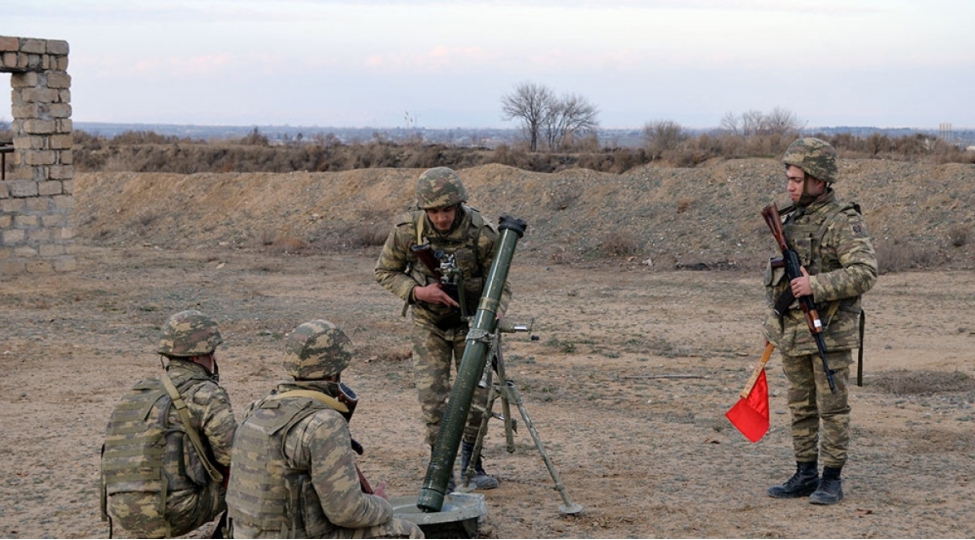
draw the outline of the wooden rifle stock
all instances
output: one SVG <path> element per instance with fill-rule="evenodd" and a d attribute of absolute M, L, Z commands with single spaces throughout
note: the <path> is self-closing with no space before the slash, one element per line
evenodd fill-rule
<path fill-rule="evenodd" d="M 782 264 L 786 270 L 787 277 L 790 281 L 802 276 L 801 265 L 797 253 L 789 247 L 782 226 L 781 217 L 775 204 L 769 205 L 762 210 L 762 216 L 770 229 L 778 247 L 782 254 Z M 797 298 L 808 328 L 815 340 L 831 392 L 835 392 L 834 371 L 830 369 L 826 356 L 826 347 L 823 335 L 823 326 L 812 297 L 807 295 Z M 789 298 L 793 297 L 790 286 L 775 305 L 776 313 L 781 317 L 786 313 L 791 302 Z"/>
<path fill-rule="evenodd" d="M 443 276 L 440 267 L 439 262 L 430 245 L 431 244 L 415 245 L 411 249 L 417 256 L 419 260 L 434 276 L 438 281 L 442 281 Z"/>

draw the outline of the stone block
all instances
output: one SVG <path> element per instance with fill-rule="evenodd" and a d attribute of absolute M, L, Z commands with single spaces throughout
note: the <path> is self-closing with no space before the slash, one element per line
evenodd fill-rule
<path fill-rule="evenodd" d="M 71 179 L 73 175 L 73 165 L 52 165 L 49 170 L 49 180 L 62 180 Z"/>
<path fill-rule="evenodd" d="M 61 240 L 72 240 L 75 236 L 75 229 L 72 227 L 62 227 L 59 236 Z"/>
<path fill-rule="evenodd" d="M 29 103 L 21 101 L 22 105 L 16 105 L 11 107 L 11 111 L 13 118 L 19 118 L 23 119 L 28 118 L 35 118 L 40 116 L 40 106 L 36 103 Z"/>
<path fill-rule="evenodd" d="M 17 197 L 21 198 L 30 197 L 36 197 L 38 194 L 36 182 L 29 180 L 15 180 L 7 182 L 12 197 Z"/>
<path fill-rule="evenodd" d="M 24 152 L 23 153 L 25 163 L 30 166 L 49 165 L 53 165 L 56 161 L 56 153 L 52 150 L 29 150 Z M 53 122 L 50 122 L 52 129 L 53 127 Z"/>
<path fill-rule="evenodd" d="M 0 260 L 0 275 L 12 276 L 26 273 L 26 262 L 19 259 L 7 259 L 5 260 Z"/>
<path fill-rule="evenodd" d="M 19 42 L 19 38 L 11 36 L 0 36 L 0 52 L 18 51 L 20 47 Z"/>
<path fill-rule="evenodd" d="M 14 227 L 25 229 L 30 228 L 35 228 L 40 226 L 41 222 L 40 216 L 36 215 L 29 215 L 18 215 L 14 216 Z"/>
<path fill-rule="evenodd" d="M 27 72 L 25 73 L 21 73 L 11 76 L 11 86 L 13 89 L 36 88 L 40 85 L 40 75 L 36 72 Z"/>
<path fill-rule="evenodd" d="M 49 243 L 53 240 L 53 235 L 51 229 L 31 229 L 27 231 L 27 242 L 34 245 Z"/>
<path fill-rule="evenodd" d="M 26 261 L 26 270 L 28 274 L 43 274 L 52 273 L 54 270 L 52 261 L 43 259 L 37 259 L 33 260 Z"/>
<path fill-rule="evenodd" d="M 24 199 L 28 212 L 47 213 L 53 211 L 52 205 L 53 201 L 53 197 L 44 197 L 39 196 L 35 197 Z M 61 196 L 54 196 L 55 198 Z"/>
<path fill-rule="evenodd" d="M 16 52 L 2 52 L 0 55 L 0 69 L 7 70 L 11 70 L 16 69 L 17 60 L 18 56 Z"/>
<path fill-rule="evenodd" d="M 56 124 L 54 120 L 34 119 L 25 120 L 24 125 L 24 129 L 26 133 L 31 134 L 45 135 L 55 133 L 56 128 Z"/>
<path fill-rule="evenodd" d="M 12 217 L 14 216 L 8 215 L 0 215 L 0 229 L 4 229 L 8 228 L 12 226 Z"/>
<path fill-rule="evenodd" d="M 9 198 L 7 199 L 0 199 L 0 212 L 9 213 L 17 213 L 22 212 L 26 205 L 26 199 L 20 198 Z"/>
<path fill-rule="evenodd" d="M 62 71 L 66 71 L 68 67 L 68 56 L 57 56 L 57 65 L 53 68 Z"/>
<path fill-rule="evenodd" d="M 44 244 L 39 246 L 38 253 L 39 257 L 46 257 L 48 258 L 57 256 L 64 255 L 65 249 L 63 245 L 55 244 Z"/>
<path fill-rule="evenodd" d="M 47 52 L 53 55 L 69 55 L 69 45 L 67 41 L 63 40 L 47 40 Z"/>
<path fill-rule="evenodd" d="M 39 195 L 45 196 L 58 195 L 62 193 L 62 185 L 61 181 L 55 180 L 44 182 L 38 183 L 38 191 Z"/>
<path fill-rule="evenodd" d="M 53 103 L 58 101 L 59 95 L 58 90 L 49 88 L 36 88 L 25 88 L 21 90 L 21 97 L 26 102 Z"/>
<path fill-rule="evenodd" d="M 45 61 L 46 55 L 40 54 L 28 54 L 27 69 L 32 70 L 41 71 L 45 70 Z"/>
<path fill-rule="evenodd" d="M 20 47 L 20 52 L 39 54 L 47 52 L 46 41 L 41 39 L 28 38 L 22 40 Z"/>
<path fill-rule="evenodd" d="M 57 133 L 72 133 L 73 127 L 73 121 L 70 119 L 57 119 Z"/>
<path fill-rule="evenodd" d="M 2 245 L 7 246 L 13 246 L 18 245 L 24 242 L 26 238 L 26 231 L 19 229 L 7 229 L 0 232 L 0 239 L 2 239 Z"/>
<path fill-rule="evenodd" d="M 14 137 L 13 142 L 15 147 L 19 150 L 25 150 L 29 149 L 36 150 L 42 150 L 46 148 L 47 144 L 47 137 L 35 135 L 34 136 L 26 135 L 22 135 L 20 136 Z"/>
<path fill-rule="evenodd" d="M 66 165 L 73 165 L 73 151 L 70 149 L 66 149 L 59 152 L 59 156 L 58 160 L 61 164 Z"/>
<path fill-rule="evenodd" d="M 67 118 L 71 117 L 72 113 L 72 108 L 70 104 L 62 103 L 53 103 L 49 109 L 50 116 L 53 118 Z"/>
<path fill-rule="evenodd" d="M 55 213 L 53 214 L 48 214 L 41 216 L 41 220 L 42 226 L 50 228 L 55 227 L 61 227 L 65 222 L 65 215 L 60 213 Z"/>
<path fill-rule="evenodd" d="M 73 146 L 73 138 L 71 134 L 59 134 L 51 136 L 48 140 L 48 148 L 55 150 L 70 150 Z"/>
<path fill-rule="evenodd" d="M 0 199 L 4 199 L 9 198 L 9 190 L 8 186 L 7 181 L 0 181 Z"/>
<path fill-rule="evenodd" d="M 62 189 L 64 194 L 73 194 L 73 180 L 62 180 Z"/>
<path fill-rule="evenodd" d="M 66 88 L 70 88 L 71 84 L 71 77 L 67 73 L 59 71 L 49 72 L 47 78 L 47 87 L 57 89 Z"/>
<path fill-rule="evenodd" d="M 77 262 L 74 256 L 67 255 L 53 259 L 52 260 L 53 267 L 56 272 L 71 272 L 77 270 Z"/>
<path fill-rule="evenodd" d="M 13 256 L 17 258 L 26 259 L 35 258 L 38 254 L 38 250 L 32 247 L 28 246 L 18 246 L 13 249 Z"/>

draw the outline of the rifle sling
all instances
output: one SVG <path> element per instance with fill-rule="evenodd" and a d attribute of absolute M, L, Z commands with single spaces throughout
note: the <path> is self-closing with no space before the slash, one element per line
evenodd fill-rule
<path fill-rule="evenodd" d="M 167 374 L 169 373 L 164 373 L 161 380 L 172 400 L 174 406 L 179 414 L 184 426 L 185 432 L 188 436 L 208 474 L 215 483 L 219 485 L 223 482 L 223 476 L 215 466 L 209 461 L 201 440 L 198 433 L 192 426 L 189 415 L 186 409 L 186 405 L 178 390 Z"/>

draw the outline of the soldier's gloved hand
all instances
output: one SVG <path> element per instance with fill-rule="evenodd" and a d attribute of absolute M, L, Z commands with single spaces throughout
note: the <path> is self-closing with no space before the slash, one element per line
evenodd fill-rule
<path fill-rule="evenodd" d="M 414 297 L 417 301 L 421 301 L 432 304 L 442 304 L 454 307 L 459 307 L 459 303 L 453 299 L 444 291 L 443 291 L 438 283 L 433 283 L 422 287 L 416 287 L 413 291 Z"/>

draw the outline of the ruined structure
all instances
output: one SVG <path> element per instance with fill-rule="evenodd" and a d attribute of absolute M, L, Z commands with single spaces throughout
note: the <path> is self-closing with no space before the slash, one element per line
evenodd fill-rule
<path fill-rule="evenodd" d="M 70 97 L 70 77 L 67 73 L 69 47 L 67 41 L 0 36 L 0 72 L 10 73 L 12 92 L 11 144 L 0 144 L 7 166 L 0 181 L 0 279 L 14 275 L 72 271 L 76 266 L 73 245 L 74 232 L 69 222 L 69 215 L 73 205 L 72 128 Z"/>

